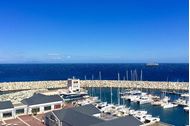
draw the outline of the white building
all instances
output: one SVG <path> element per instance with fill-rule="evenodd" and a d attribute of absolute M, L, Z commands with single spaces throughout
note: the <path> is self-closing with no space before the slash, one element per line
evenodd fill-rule
<path fill-rule="evenodd" d="M 80 80 L 78 79 L 68 79 L 67 84 L 67 86 L 70 92 L 72 93 L 76 92 L 80 92 Z"/>
<path fill-rule="evenodd" d="M 26 115 L 27 113 L 27 105 L 21 104 L 23 103 L 20 103 L 12 105 L 14 106 L 14 111 L 15 115 L 14 113 L 15 117 L 22 115 Z"/>
<path fill-rule="evenodd" d="M 25 99 L 21 101 L 23 104 L 27 105 L 27 114 L 36 114 L 45 113 L 53 110 L 60 109 L 62 108 L 63 104 L 63 99 L 58 95 L 53 95 L 49 96 L 41 94 L 34 94 L 32 97 Z"/>
<path fill-rule="evenodd" d="M 21 104 L 23 103 L 15 104 L 13 105 L 11 101 L 3 101 L 1 102 L 0 103 L 0 120 L 14 119 L 15 118 L 18 116 L 22 115 L 26 115 L 27 113 L 27 105 Z"/>
<path fill-rule="evenodd" d="M 14 107 L 11 101 L 1 101 L 0 104 L 0 120 L 2 120 L 11 119 L 15 117 Z"/>
<path fill-rule="evenodd" d="M 61 109 L 63 105 L 63 100 L 59 95 L 55 95 L 49 96 L 41 94 L 34 94 L 32 97 L 22 100 L 21 103 L 13 105 L 11 101 L 1 101 L 0 104 L 0 121 L 2 120 L 13 119 L 17 117 L 17 116 L 31 114 L 36 114 L 45 113 L 54 110 Z"/>

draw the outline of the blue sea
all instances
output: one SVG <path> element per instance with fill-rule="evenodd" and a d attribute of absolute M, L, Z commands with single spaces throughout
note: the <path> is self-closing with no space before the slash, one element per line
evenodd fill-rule
<path fill-rule="evenodd" d="M 135 69 L 136 71 L 136 75 L 137 79 L 140 79 L 140 74 L 142 69 L 142 80 L 157 81 L 178 81 L 183 82 L 181 81 L 188 82 L 189 80 L 189 64 L 159 64 L 159 66 L 155 67 L 148 67 L 144 64 L 138 64 L 0 64 L 0 82 L 21 81 L 28 81 L 49 80 L 65 80 L 65 79 L 73 77 L 81 79 L 86 79 L 84 78 L 91 80 L 93 75 L 93 79 L 99 79 L 99 71 L 101 71 L 101 78 L 104 80 L 117 80 L 117 74 L 120 73 L 120 78 L 122 79 L 125 77 L 126 80 L 126 71 L 128 71 L 128 79 L 131 80 L 131 70 L 134 74 Z"/>
<path fill-rule="evenodd" d="M 101 80 L 117 80 L 118 73 L 120 73 L 120 79 L 126 78 L 126 71 L 128 71 L 128 80 L 134 80 L 131 76 L 131 71 L 133 74 L 136 70 L 136 76 L 138 81 L 140 79 L 141 71 L 142 69 L 142 80 L 157 81 L 170 81 L 177 82 L 175 81 L 185 82 L 189 82 L 189 64 L 185 63 L 177 64 L 159 64 L 159 66 L 152 67 L 148 67 L 144 64 L 137 64 L 0 64 L 0 82 L 23 81 L 29 81 L 52 80 L 65 80 L 74 76 L 75 78 L 91 80 L 91 79 L 98 80 L 99 78 L 99 73 L 101 70 Z M 161 120 L 166 123 L 172 124 L 176 126 L 184 126 L 188 124 L 189 120 L 189 113 L 185 112 L 182 107 L 178 107 L 166 110 L 158 106 L 152 106 L 149 104 L 143 105 L 139 105 L 135 103 L 129 103 L 131 102 L 121 100 L 121 104 L 124 103 L 129 107 L 135 109 L 143 109 L 147 111 L 154 116 L 159 116 Z M 110 102 L 110 88 L 102 88 L 102 100 L 105 101 Z M 89 95 L 99 96 L 99 88 L 95 88 L 93 94 L 89 88 Z M 161 90 L 148 90 L 149 94 L 150 93 L 162 96 Z M 117 103 L 117 90 L 115 87 L 113 90 L 113 99 L 114 103 Z M 173 100 L 177 99 L 180 96 L 172 94 L 166 94 Z"/>

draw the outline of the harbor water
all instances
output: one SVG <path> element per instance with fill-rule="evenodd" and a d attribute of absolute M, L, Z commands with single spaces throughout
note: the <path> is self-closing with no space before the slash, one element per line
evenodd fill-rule
<path fill-rule="evenodd" d="M 123 104 L 132 109 L 139 110 L 145 110 L 150 114 L 155 117 L 159 117 L 162 122 L 174 125 L 175 126 L 184 126 L 188 125 L 189 121 L 189 113 L 185 111 L 184 110 L 182 106 L 180 106 L 172 108 L 164 109 L 160 106 L 153 106 L 150 104 L 143 104 L 141 105 L 134 102 L 131 102 L 126 100 L 120 99 L 120 103 L 121 105 Z M 102 101 L 110 103 L 111 101 L 111 92 L 110 88 L 101 88 L 101 99 Z M 100 88 L 88 88 L 88 91 L 89 95 L 94 96 L 96 96 L 100 98 Z M 112 94 L 113 92 L 112 99 L 114 104 L 118 104 L 118 92 L 117 94 L 118 88 L 112 88 Z M 162 92 L 160 91 L 162 90 L 143 90 L 143 92 L 146 92 L 150 94 L 156 95 L 162 97 L 164 97 Z M 170 97 L 172 101 L 173 101 L 179 98 L 180 96 L 181 95 L 173 94 L 167 94 L 166 92 L 166 96 Z M 181 91 L 184 92 L 185 94 L 185 91 Z"/>
<path fill-rule="evenodd" d="M 6 82 L 29 81 L 33 81 L 56 80 L 65 80 L 74 76 L 82 80 L 86 79 L 87 80 L 100 80 L 99 73 L 101 70 L 101 80 L 118 80 L 118 73 L 120 73 L 120 79 L 127 79 L 126 72 L 127 71 L 129 72 L 128 76 L 128 80 L 133 80 L 131 73 L 131 71 L 135 71 L 136 79 L 140 80 L 141 69 L 143 73 L 142 80 L 147 81 L 158 81 L 189 82 L 189 64 L 185 63 L 177 64 L 159 64 L 159 66 L 151 67 L 146 66 L 143 62 L 142 64 L 137 64 L 0 64 L 0 82 Z M 151 114 L 156 117 L 160 117 L 161 121 L 167 123 L 177 126 L 183 126 L 188 125 L 189 119 L 189 113 L 184 111 L 183 107 L 177 107 L 169 109 L 164 109 L 159 106 L 153 106 L 149 104 L 139 105 L 139 104 L 120 99 L 121 104 L 125 104 L 128 107 L 135 109 L 142 109 L 146 110 Z M 110 94 L 110 88 L 101 88 L 101 100 L 109 102 L 111 101 Z M 95 96 L 100 96 L 100 88 L 88 88 L 90 95 Z M 113 88 L 113 101 L 116 105 L 118 101 L 117 94 L 117 88 Z M 160 90 L 143 90 L 156 95 L 161 96 L 162 94 Z M 171 94 L 166 94 L 173 100 L 179 98 L 179 95 Z"/>

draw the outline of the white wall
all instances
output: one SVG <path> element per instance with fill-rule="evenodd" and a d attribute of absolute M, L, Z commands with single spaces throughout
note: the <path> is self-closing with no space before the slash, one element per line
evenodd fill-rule
<path fill-rule="evenodd" d="M 63 102 L 61 101 L 57 102 L 48 103 L 44 104 L 32 105 L 28 107 L 28 114 L 32 114 L 32 109 L 35 108 L 40 108 L 40 112 L 39 110 L 38 114 L 43 113 L 44 113 L 54 110 L 54 105 L 59 104 L 61 104 L 62 107 Z M 44 107 L 46 106 L 51 106 L 51 110 L 48 111 L 44 111 Z"/>
<path fill-rule="evenodd" d="M 8 109 L 0 110 L 0 120 L 12 119 L 16 117 L 15 116 L 14 108 L 10 108 L 12 109 Z M 12 117 L 3 118 L 3 113 L 8 113 L 6 112 L 11 112 L 12 113 Z"/>

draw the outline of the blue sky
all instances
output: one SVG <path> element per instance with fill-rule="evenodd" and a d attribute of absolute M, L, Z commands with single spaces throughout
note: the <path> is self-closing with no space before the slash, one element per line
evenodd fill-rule
<path fill-rule="evenodd" d="M 152 61 L 161 62 L 188 62 L 188 0 L 48 0 L 1 0 L 0 5 L 0 63 L 51 63 L 66 63 L 70 62 L 79 63 L 83 62 L 92 63 L 103 62 L 107 63 L 118 62 L 124 63 L 127 62 L 148 62 Z"/>

